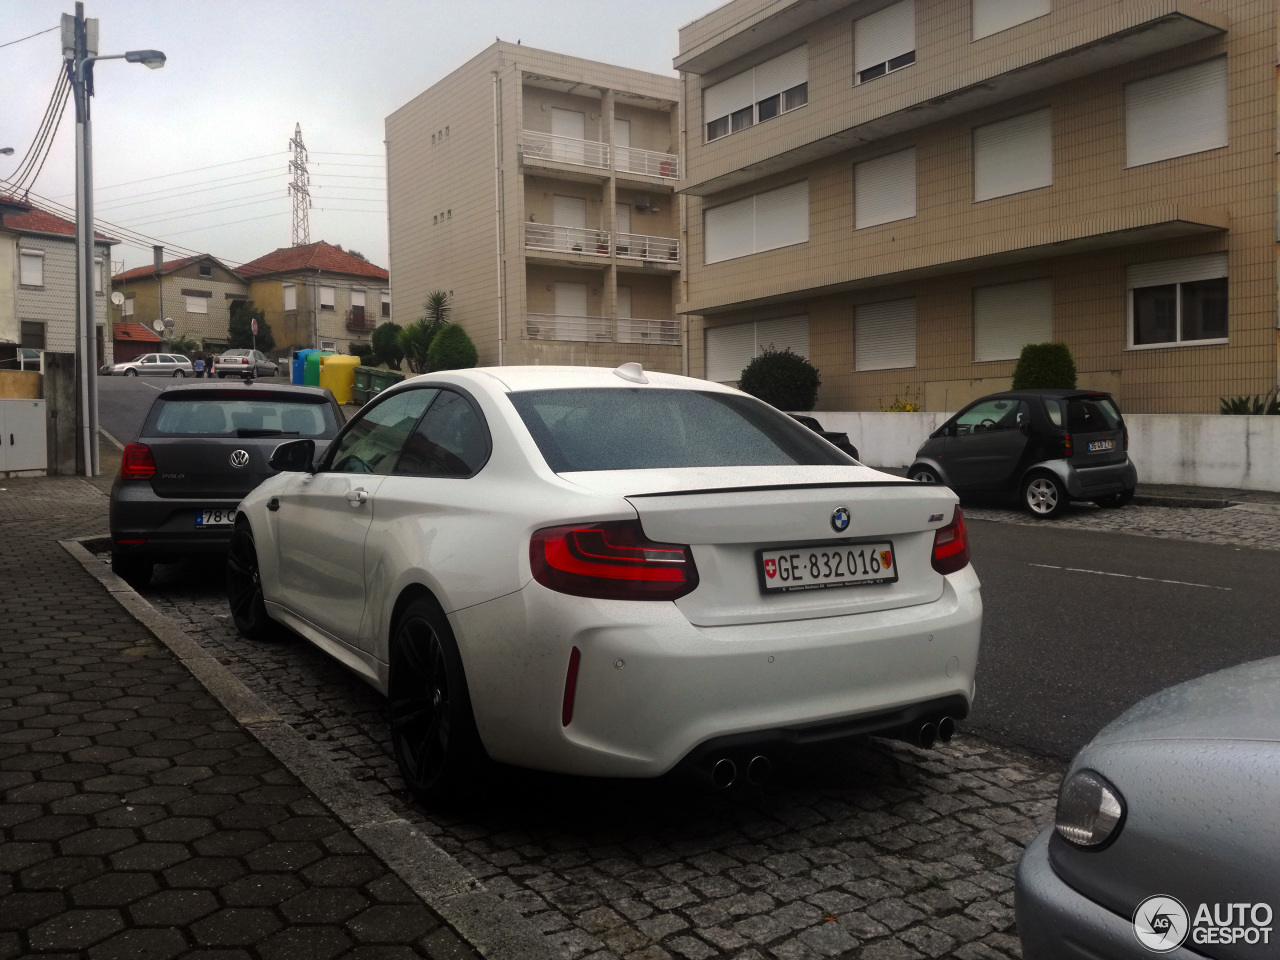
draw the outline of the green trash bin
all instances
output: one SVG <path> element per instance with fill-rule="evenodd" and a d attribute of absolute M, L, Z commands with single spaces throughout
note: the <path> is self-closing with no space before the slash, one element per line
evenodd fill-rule
<path fill-rule="evenodd" d="M 305 361 L 304 385 L 319 387 L 320 383 L 321 358 L 333 355 L 333 351 L 317 351 L 306 354 Z"/>
<path fill-rule="evenodd" d="M 374 396 L 391 386 L 405 379 L 405 374 L 391 371 L 376 370 L 371 378 L 370 388 Z"/>
<path fill-rule="evenodd" d="M 374 395 L 371 385 L 372 379 L 379 372 L 376 368 L 363 366 L 356 366 L 352 394 L 353 402 L 363 405 Z"/>

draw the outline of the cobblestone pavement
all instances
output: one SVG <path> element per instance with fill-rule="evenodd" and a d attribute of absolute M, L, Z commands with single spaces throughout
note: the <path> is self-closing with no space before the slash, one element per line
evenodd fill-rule
<path fill-rule="evenodd" d="M 966 504 L 964 508 L 966 518 L 1031 525 L 1048 524 L 1062 527 L 1275 550 L 1280 550 L 1280 515 L 1253 512 L 1246 506 L 1221 509 L 1175 508 L 1130 505 L 1121 509 L 1106 509 L 1084 504 L 1072 504 L 1064 515 L 1048 520 L 1040 520 L 1019 509 Z"/>
<path fill-rule="evenodd" d="M 0 897 L 0 958 L 38 956 L 112 958 L 222 957 L 266 960 L 427 956 L 465 960 L 471 953 L 410 890 L 211 697 L 167 648 L 162 646 L 53 540 L 104 531 L 106 501 L 100 492 L 73 478 L 0 481 L 0 624 Z"/>
<path fill-rule="evenodd" d="M 242 640 L 230 626 L 215 567 L 164 568 L 147 596 L 295 727 L 317 742 L 358 781 L 423 830 L 493 891 L 512 901 L 552 939 L 566 960 L 665 960 L 669 957 L 798 960 L 834 956 L 881 958 L 1018 956 L 1010 880 L 1023 843 L 1051 817 L 1060 764 L 963 736 L 940 750 L 924 751 L 883 742 L 805 757 L 773 787 L 726 795 L 676 781 L 597 781 L 502 769 L 464 816 L 427 815 L 405 795 L 389 747 L 382 697 L 300 638 L 265 645 Z"/>

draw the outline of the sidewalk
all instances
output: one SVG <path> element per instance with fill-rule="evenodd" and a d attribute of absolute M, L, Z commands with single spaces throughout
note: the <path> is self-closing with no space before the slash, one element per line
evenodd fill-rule
<path fill-rule="evenodd" d="M 106 532 L 106 502 L 102 492 L 79 478 L 0 480 L 0 916 L 0 958 L 36 956 L 123 958 L 206 957 L 317 960 L 334 957 L 429 957 L 462 960 L 476 956 L 449 926 L 194 677 L 186 664 L 133 616 L 56 541 Z"/>

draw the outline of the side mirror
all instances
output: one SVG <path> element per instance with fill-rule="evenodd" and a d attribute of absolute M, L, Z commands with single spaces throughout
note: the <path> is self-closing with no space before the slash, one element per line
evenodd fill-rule
<path fill-rule="evenodd" d="M 276 471 L 287 472 L 312 472 L 315 455 L 315 442 L 310 439 L 300 439 L 283 443 L 276 447 L 269 460 L 269 466 Z"/>

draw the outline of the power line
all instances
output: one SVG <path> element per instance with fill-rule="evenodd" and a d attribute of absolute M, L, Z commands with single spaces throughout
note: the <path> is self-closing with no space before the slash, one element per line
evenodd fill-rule
<path fill-rule="evenodd" d="M 284 198 L 280 191 L 272 191 L 245 200 L 245 202 L 213 205 L 200 205 L 180 211 L 166 211 L 176 215 L 130 222 L 135 228 L 169 221 L 222 212 L 222 211 L 256 204 L 260 205 L 264 202 L 261 197 L 272 196 Z M 201 206 L 213 208 L 200 210 Z"/>
<path fill-rule="evenodd" d="M 322 156 L 328 155 L 341 156 L 348 156 L 374 158 L 383 159 L 385 158 L 383 154 L 349 153 L 325 151 L 309 151 L 312 153 Z"/>
<path fill-rule="evenodd" d="M 290 211 L 287 210 L 262 216 L 204 226 L 181 231 L 170 231 L 170 235 L 176 235 L 221 227 L 276 217 L 289 215 Z"/>
<path fill-rule="evenodd" d="M 186 173 L 197 172 L 255 160 L 284 155 L 289 151 L 279 151 L 272 153 L 189 169 L 168 174 L 160 175 L 99 187 L 95 187 L 95 191 L 107 190 L 119 187 L 179 176 Z M 59 198 L 73 196 L 74 194 L 59 195 Z"/>
<path fill-rule="evenodd" d="M 14 194 L 23 189 L 24 183 L 28 188 L 35 183 L 31 176 L 32 172 L 41 169 L 51 147 L 65 105 L 70 83 L 65 71 L 60 69 L 58 77 L 31 145 L 24 154 L 23 158 L 14 174 L 5 181 Z"/>
<path fill-rule="evenodd" d="M 52 151 L 52 147 L 70 94 L 69 84 L 64 90 L 62 101 L 58 111 L 58 115 L 52 126 L 52 131 L 39 163 L 24 192 L 24 200 L 32 187 L 36 184 L 46 162 Z"/>
<path fill-rule="evenodd" d="M 381 164 L 367 164 L 345 163 L 324 162 L 316 161 L 315 166 L 332 167 L 337 167 L 360 168 L 386 170 L 385 165 Z"/>
<path fill-rule="evenodd" d="M 59 26 L 54 26 L 19 39 L 0 44 L 0 49 L 12 45 L 16 44 L 53 31 L 59 29 Z"/>
<path fill-rule="evenodd" d="M 122 202 L 113 201 L 100 205 L 100 209 L 116 209 L 143 204 L 161 202 L 172 199 L 181 198 L 194 194 L 231 188 L 279 178 L 278 172 L 245 180 L 240 180 L 236 178 L 221 178 L 225 179 L 237 179 L 236 183 L 225 183 L 219 186 L 206 187 L 196 190 L 191 190 L 184 188 L 167 188 L 152 193 L 163 193 L 165 196 L 155 196 L 148 199 L 131 199 L 135 197 L 146 197 L 148 194 L 138 194 L 119 198 Z"/>

